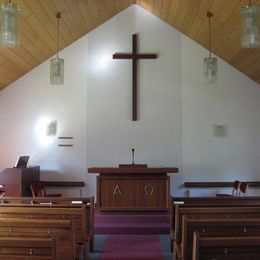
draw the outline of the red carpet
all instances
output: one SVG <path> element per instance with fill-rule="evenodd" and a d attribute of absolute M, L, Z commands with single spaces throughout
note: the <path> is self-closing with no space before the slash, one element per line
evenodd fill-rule
<path fill-rule="evenodd" d="M 168 212 L 152 213 L 101 213 L 98 211 L 95 212 L 95 251 L 90 256 L 91 260 L 97 259 L 104 260 L 147 260 L 165 260 L 171 259 L 169 231 L 169 216 Z"/>
<path fill-rule="evenodd" d="M 170 217 L 168 212 L 159 212 L 161 213 L 154 212 L 150 213 L 145 212 L 141 213 L 136 212 L 134 213 L 127 212 L 123 213 L 101 213 L 97 210 L 95 213 L 95 234 L 169 234 L 170 226 Z"/>
<path fill-rule="evenodd" d="M 109 259 L 113 260 L 118 259 L 138 259 L 143 260 L 141 259 L 157 260 L 164 259 L 163 252 L 160 241 L 160 238 L 156 235 L 109 235 L 103 248 L 100 258 L 101 260 L 105 260 Z"/>

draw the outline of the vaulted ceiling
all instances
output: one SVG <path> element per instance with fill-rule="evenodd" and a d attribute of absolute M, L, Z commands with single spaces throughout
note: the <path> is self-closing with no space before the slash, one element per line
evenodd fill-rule
<path fill-rule="evenodd" d="M 0 47 L 0 89 L 4 88 L 35 67 L 52 56 L 56 53 L 57 24 L 56 13 L 61 11 L 62 17 L 60 23 L 60 49 L 62 49 L 103 23 L 126 8 L 136 3 L 159 18 L 180 31 L 204 47 L 208 48 L 208 20 L 206 16 L 207 11 L 213 12 L 214 16 L 212 20 L 212 52 L 258 83 L 260 83 L 260 48 L 254 49 L 242 49 L 240 46 L 240 8 L 249 1 L 243 0 L 13 0 L 12 2 L 20 5 L 22 10 L 21 15 L 21 43 L 19 47 L 14 48 Z M 260 0 L 252 0 L 253 4 L 260 5 Z M 0 2 L 7 2 L 4 0 L 0 0 Z"/>

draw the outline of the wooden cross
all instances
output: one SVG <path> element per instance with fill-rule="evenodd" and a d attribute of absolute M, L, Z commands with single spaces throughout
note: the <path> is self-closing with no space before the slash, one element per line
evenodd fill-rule
<path fill-rule="evenodd" d="M 117 53 L 113 54 L 113 59 L 132 59 L 132 121 L 137 121 L 137 61 L 140 59 L 155 59 L 157 58 L 157 54 L 153 54 L 149 53 L 146 54 L 138 53 L 137 46 L 137 34 L 133 34 L 132 37 L 132 53 Z"/>

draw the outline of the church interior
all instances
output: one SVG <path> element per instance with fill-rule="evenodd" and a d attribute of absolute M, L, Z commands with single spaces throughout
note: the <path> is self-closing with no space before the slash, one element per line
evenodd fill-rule
<path fill-rule="evenodd" d="M 260 259 L 260 43 L 260 0 L 10 0 L 0 0 L 0 248 L 0 259 L 55 259 L 59 260 L 108 259 L 190 260 L 209 259 Z"/>

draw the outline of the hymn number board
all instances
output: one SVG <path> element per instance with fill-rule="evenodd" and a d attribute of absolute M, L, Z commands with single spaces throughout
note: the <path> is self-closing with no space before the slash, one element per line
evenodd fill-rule
<path fill-rule="evenodd" d="M 157 54 L 149 53 L 138 53 L 137 42 L 137 34 L 133 34 L 132 37 L 132 53 L 117 53 L 113 54 L 113 59 L 132 59 L 132 121 L 137 121 L 137 61 L 140 59 L 155 59 L 157 58 Z"/>

